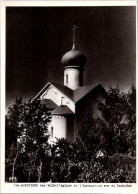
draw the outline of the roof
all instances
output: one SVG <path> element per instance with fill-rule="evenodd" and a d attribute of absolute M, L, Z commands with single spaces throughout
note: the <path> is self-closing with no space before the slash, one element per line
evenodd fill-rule
<path fill-rule="evenodd" d="M 48 82 L 44 87 L 36 96 L 33 100 L 34 100 L 40 97 L 41 94 L 51 85 L 52 85 L 65 95 L 67 97 L 75 103 L 77 102 L 84 97 L 90 92 L 97 88 L 99 88 L 99 87 L 103 89 L 104 93 L 105 91 L 101 85 L 99 84 L 94 84 L 86 86 L 82 86 L 78 88 L 75 90 L 73 90 L 67 87 L 68 86 L 61 85 L 54 83 L 52 83 Z"/>
<path fill-rule="evenodd" d="M 80 87 L 75 90 L 74 91 L 74 101 L 77 102 L 85 96 L 87 95 L 85 94 L 87 94 L 92 91 L 92 90 L 98 86 L 97 84 L 94 84 L 92 85 Z"/>
<path fill-rule="evenodd" d="M 70 99 L 73 101 L 74 101 L 74 94 L 73 90 L 67 87 L 68 86 L 61 85 L 54 83 L 50 83 L 54 86 L 65 95 Z"/>
<path fill-rule="evenodd" d="M 55 109 L 52 111 L 51 110 L 51 114 L 56 115 L 54 114 L 61 115 L 69 115 L 74 114 L 66 105 L 63 105 L 59 106 Z"/>
<path fill-rule="evenodd" d="M 85 96 L 94 89 L 100 86 L 101 87 L 103 87 L 99 84 L 94 84 L 86 86 L 84 86 L 80 87 L 75 90 L 73 90 L 69 88 L 66 86 L 61 85 L 53 83 L 51 84 L 54 86 L 59 90 L 65 95 L 69 98 L 75 103 L 77 102 Z"/>
<path fill-rule="evenodd" d="M 64 54 L 64 56 L 63 56 L 61 61 L 64 66 L 64 68 L 68 66 L 76 66 L 84 68 L 82 67 L 84 67 L 86 62 L 86 58 L 80 51 L 75 48 L 75 45 L 74 45 L 71 50 Z"/>
<path fill-rule="evenodd" d="M 41 103 L 46 105 L 48 107 L 46 108 L 53 109 L 54 109 L 58 106 L 50 99 L 43 99 L 42 98 Z"/>

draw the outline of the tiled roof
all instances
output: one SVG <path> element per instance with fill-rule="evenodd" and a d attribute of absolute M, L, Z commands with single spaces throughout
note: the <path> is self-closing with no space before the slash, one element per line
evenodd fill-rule
<path fill-rule="evenodd" d="M 58 114 L 59 115 L 67 115 L 74 114 L 66 105 L 63 105 L 59 106 L 52 111 L 51 112 L 52 115 Z"/>

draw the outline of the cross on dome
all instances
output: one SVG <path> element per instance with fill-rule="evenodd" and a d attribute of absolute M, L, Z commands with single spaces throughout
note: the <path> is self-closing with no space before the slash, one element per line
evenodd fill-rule
<path fill-rule="evenodd" d="M 61 61 L 63 65 L 64 69 L 65 69 L 69 67 L 80 68 L 82 70 L 83 70 L 86 62 L 86 57 L 76 48 L 75 41 L 76 43 L 75 36 L 76 29 L 79 28 L 75 25 L 74 24 L 72 31 L 73 29 L 73 46 L 71 50 L 64 54 Z"/>
<path fill-rule="evenodd" d="M 77 28 L 79 28 L 75 25 L 74 24 L 72 31 L 73 29 L 73 49 L 75 49 L 75 41 L 76 43 L 75 34 Z"/>

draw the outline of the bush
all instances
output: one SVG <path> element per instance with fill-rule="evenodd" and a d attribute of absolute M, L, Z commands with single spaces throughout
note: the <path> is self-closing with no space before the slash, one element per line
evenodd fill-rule
<path fill-rule="evenodd" d="M 136 169 L 135 171 L 136 160 L 134 157 L 126 156 L 128 155 L 114 154 L 116 155 L 105 157 L 99 157 L 98 159 L 92 160 L 91 159 L 90 165 L 87 161 L 79 163 L 78 166 L 81 167 L 82 171 L 82 172 L 79 176 L 79 181 L 89 183 L 98 183 L 102 182 L 107 183 L 119 183 L 123 182 L 128 183 L 132 183 L 136 182 Z"/>
<path fill-rule="evenodd" d="M 54 182 L 68 182 L 75 183 L 79 182 L 86 183 L 119 183 L 123 182 L 128 183 L 132 183 L 136 182 L 136 174 L 135 169 L 136 159 L 127 155 L 115 154 L 116 155 L 105 157 L 100 157 L 96 159 L 92 159 L 89 164 L 89 161 L 83 161 L 76 163 L 72 161 L 74 160 L 69 160 L 62 162 L 58 162 L 57 164 L 53 163 L 51 167 L 51 181 Z"/>

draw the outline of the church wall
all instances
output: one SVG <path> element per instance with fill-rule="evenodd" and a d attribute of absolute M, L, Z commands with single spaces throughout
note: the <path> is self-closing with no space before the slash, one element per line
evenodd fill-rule
<path fill-rule="evenodd" d="M 57 90 L 57 89 L 53 87 L 49 87 L 40 97 L 41 101 L 43 99 L 51 99 L 53 102 L 59 106 L 62 105 L 66 105 L 73 111 L 71 112 L 75 112 L 75 104 L 63 94 Z"/>
<path fill-rule="evenodd" d="M 79 70 L 75 68 L 68 68 L 64 70 L 64 85 L 72 89 L 73 90 L 77 89 L 80 85 L 80 70 Z"/>
<path fill-rule="evenodd" d="M 48 128 L 50 135 L 49 143 L 51 141 L 56 141 L 56 138 L 65 138 L 70 141 L 72 141 L 74 138 L 74 117 L 71 115 L 66 116 L 56 115 L 52 115 L 51 123 L 49 124 Z M 51 134 L 52 132 L 52 136 Z"/>
<path fill-rule="evenodd" d="M 53 130 L 53 134 L 51 138 L 50 137 L 50 141 L 56 141 L 56 138 L 54 137 L 61 138 L 66 138 L 67 134 L 67 118 L 63 116 L 55 115 L 53 115 L 51 121 L 51 122 L 48 127 L 49 129 L 50 135 L 51 133 L 51 129 Z"/>

